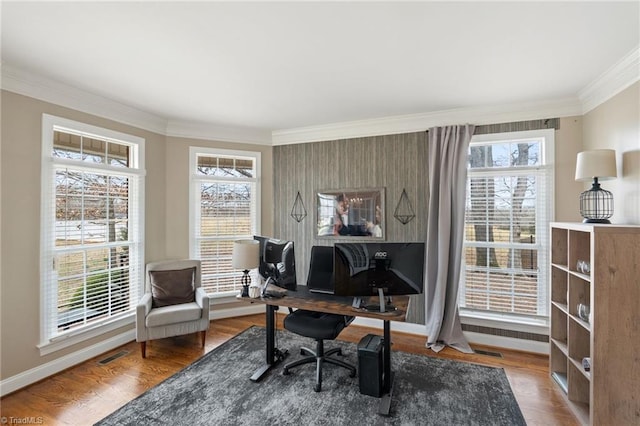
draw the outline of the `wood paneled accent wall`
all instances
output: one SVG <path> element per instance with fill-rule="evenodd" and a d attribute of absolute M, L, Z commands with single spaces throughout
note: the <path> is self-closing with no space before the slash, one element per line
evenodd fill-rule
<path fill-rule="evenodd" d="M 295 241 L 297 283 L 306 283 L 311 246 L 316 245 L 329 245 L 345 239 L 328 240 L 316 237 L 316 194 L 319 190 L 385 187 L 385 240 L 390 242 L 411 241 L 426 241 L 426 223 L 428 203 L 428 168 L 426 132 L 411 133 L 275 146 L 273 155 L 274 173 L 274 237 Z M 393 214 L 403 189 L 406 190 L 417 217 L 405 225 L 394 218 Z M 412 296 L 407 321 L 424 324 L 424 301 L 422 296 Z M 295 198 L 299 190 L 308 214 L 302 222 L 298 223 L 290 215 Z"/>

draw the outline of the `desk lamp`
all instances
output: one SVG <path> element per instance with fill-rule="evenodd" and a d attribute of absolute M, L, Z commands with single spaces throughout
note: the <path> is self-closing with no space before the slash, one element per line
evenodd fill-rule
<path fill-rule="evenodd" d="M 578 153 L 577 158 L 575 180 L 589 180 L 593 179 L 592 186 L 589 190 L 582 192 L 580 196 L 580 214 L 584 218 L 583 223 L 601 223 L 610 224 L 609 218 L 613 215 L 613 197 L 611 192 L 600 188 L 599 180 L 605 180 L 617 178 L 616 167 L 615 151 L 610 149 L 601 149 L 599 150 L 585 151 Z"/>
<path fill-rule="evenodd" d="M 234 242 L 233 246 L 232 263 L 232 267 L 235 269 L 243 269 L 244 274 L 241 280 L 242 288 L 241 297 L 249 297 L 249 287 L 251 280 L 248 270 L 257 268 L 259 265 L 259 241 L 255 240 L 239 240 Z"/>

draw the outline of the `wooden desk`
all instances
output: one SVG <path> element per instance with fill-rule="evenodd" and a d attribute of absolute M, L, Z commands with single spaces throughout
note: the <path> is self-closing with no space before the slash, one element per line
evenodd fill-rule
<path fill-rule="evenodd" d="M 382 320 L 384 325 L 383 340 L 383 394 L 380 401 L 379 413 L 383 415 L 389 415 L 393 386 L 393 373 L 391 367 L 391 352 L 390 321 L 405 321 L 409 296 L 393 296 L 393 304 L 397 310 L 390 312 L 382 313 L 352 308 L 352 297 L 343 297 L 309 292 L 306 286 L 298 286 L 297 291 L 287 291 L 286 297 L 276 298 L 242 299 L 254 303 L 262 303 L 266 305 L 266 361 L 264 365 L 256 370 L 251 377 L 251 381 L 259 381 L 273 367 L 277 365 L 285 359 L 289 352 L 275 348 L 275 336 L 276 326 L 275 313 L 279 306 L 344 315 L 357 316 L 378 319 Z M 377 297 L 371 298 L 371 303 L 377 303 Z"/>

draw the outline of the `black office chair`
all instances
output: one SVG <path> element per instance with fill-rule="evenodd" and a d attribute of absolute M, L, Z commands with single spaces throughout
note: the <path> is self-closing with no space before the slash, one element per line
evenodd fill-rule
<path fill-rule="evenodd" d="M 356 377 L 356 367 L 331 356 L 335 354 L 342 356 L 341 348 L 334 348 L 324 352 L 324 340 L 335 340 L 342 330 L 353 321 L 354 317 L 342 315 L 325 313 L 299 309 L 286 316 L 284 320 L 284 328 L 296 334 L 315 339 L 316 343 L 316 352 L 306 347 L 301 348 L 301 354 L 310 356 L 284 365 L 283 375 L 289 374 L 289 369 L 308 363 L 316 362 L 316 383 L 313 390 L 320 393 L 322 384 L 322 370 L 324 362 L 347 368 L 350 372 L 350 377 Z M 332 277 L 333 265 L 333 248 L 325 246 L 312 246 L 309 274 L 307 284 L 319 276 Z"/>

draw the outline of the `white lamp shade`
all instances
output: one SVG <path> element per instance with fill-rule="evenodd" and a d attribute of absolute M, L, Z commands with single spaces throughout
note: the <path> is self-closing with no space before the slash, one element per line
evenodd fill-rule
<path fill-rule="evenodd" d="M 613 179 L 617 177 L 615 150 L 607 149 L 584 151 L 577 154 L 576 171 L 575 180 L 591 180 L 596 177 L 600 180 L 604 180 Z"/>
<path fill-rule="evenodd" d="M 259 241 L 255 240 L 239 240 L 234 242 L 233 246 L 232 263 L 232 267 L 235 269 L 249 270 L 259 267 Z"/>

